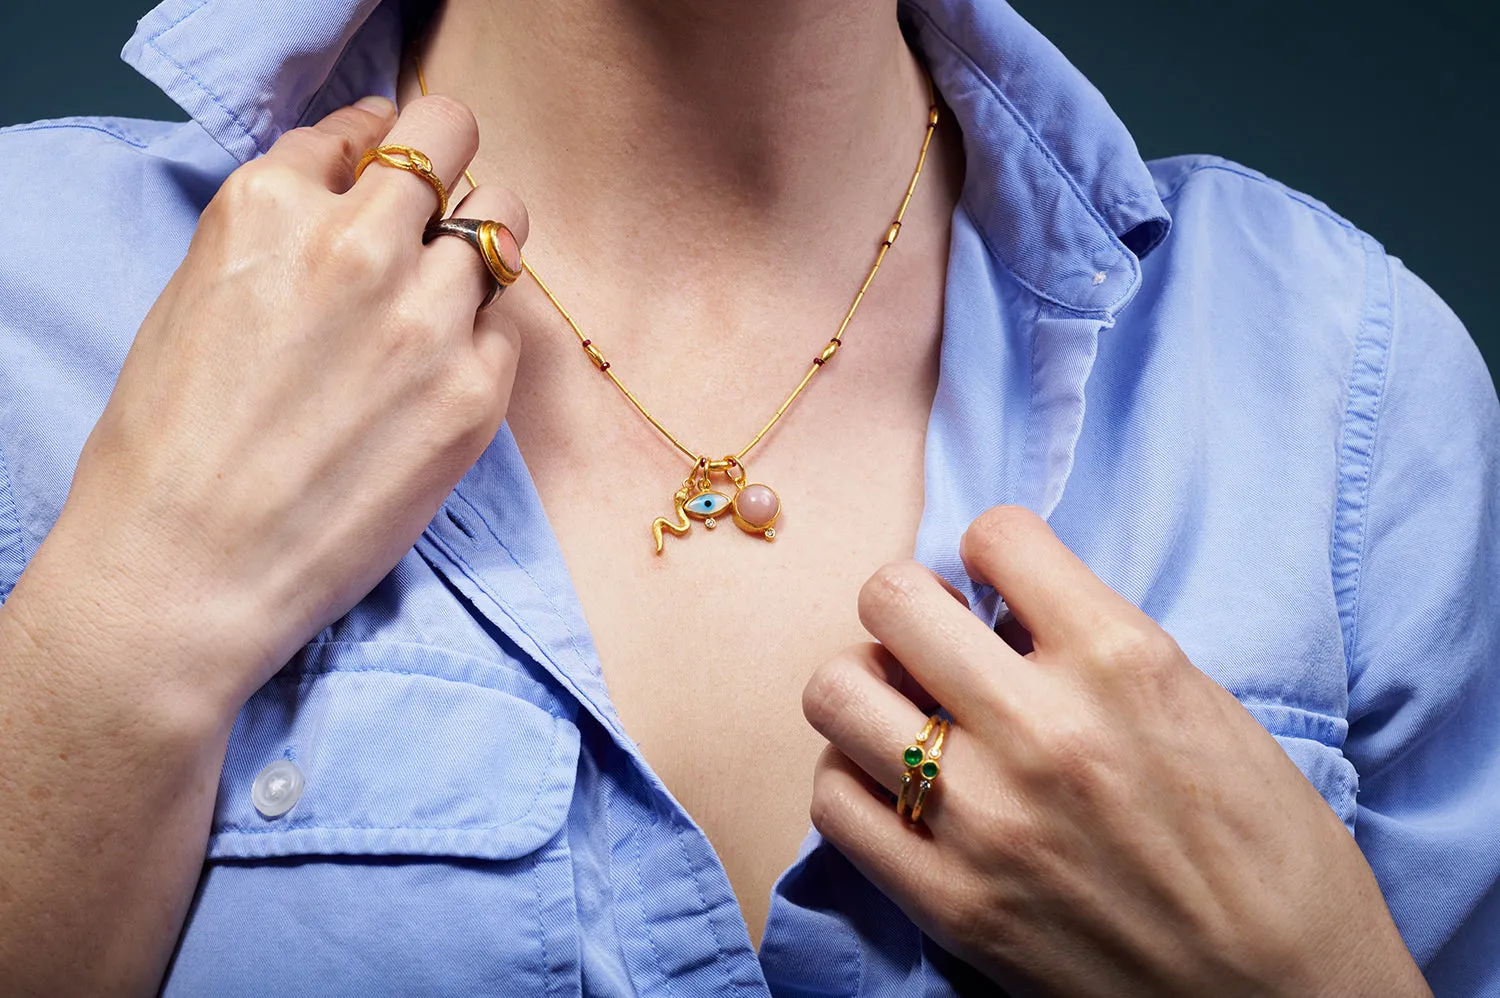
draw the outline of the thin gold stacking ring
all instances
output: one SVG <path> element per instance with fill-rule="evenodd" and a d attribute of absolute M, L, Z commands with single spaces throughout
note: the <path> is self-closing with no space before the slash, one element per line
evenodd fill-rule
<path fill-rule="evenodd" d="M 910 805 L 910 821 L 914 824 L 920 821 L 929 794 L 934 787 L 941 770 L 939 762 L 951 722 L 937 714 L 932 714 L 912 744 L 903 749 L 902 762 L 906 769 L 901 778 L 897 806 L 897 816 L 904 816 Z"/>
<path fill-rule="evenodd" d="M 448 188 L 435 171 L 431 160 L 427 155 L 411 147 L 400 145 L 383 145 L 366 150 L 358 163 L 354 175 L 356 183 L 367 166 L 378 161 L 381 165 L 413 173 L 430 185 L 438 199 L 438 206 L 432 217 L 432 221 L 437 221 L 447 214 L 449 198 Z"/>

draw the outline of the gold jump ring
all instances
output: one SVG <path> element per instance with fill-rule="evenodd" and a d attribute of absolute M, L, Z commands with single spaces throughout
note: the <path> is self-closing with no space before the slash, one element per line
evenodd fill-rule
<path fill-rule="evenodd" d="M 449 198 L 447 187 L 435 171 L 431 160 L 427 155 L 411 147 L 399 145 L 383 145 L 366 150 L 356 167 L 354 176 L 356 183 L 364 171 L 372 162 L 378 162 L 382 165 L 414 174 L 426 182 L 433 190 L 438 200 L 438 206 L 430 221 L 436 221 L 447 215 Z"/>

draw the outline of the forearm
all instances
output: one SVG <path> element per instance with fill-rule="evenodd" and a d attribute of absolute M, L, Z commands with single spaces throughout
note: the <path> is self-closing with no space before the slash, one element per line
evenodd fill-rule
<path fill-rule="evenodd" d="M 397 120 L 391 102 L 373 98 L 282 135 L 270 151 L 233 172 L 202 214 L 188 253 L 140 326 L 106 406 L 79 456 L 66 505 L 0 614 L 0 979 L 9 993 L 152 993 L 173 950 L 199 874 L 228 736 L 239 708 L 303 643 L 355 605 L 400 560 L 502 425 L 514 376 L 519 333 L 500 312 L 476 312 L 494 281 L 483 259 L 452 239 L 429 247 L 421 239 L 432 193 L 397 169 L 371 169 L 354 191 L 359 152 L 385 140 L 425 150 L 451 185 L 479 143 L 471 113 L 443 97 L 415 101 Z M 517 216 L 514 196 L 480 190 L 464 200 L 480 217 Z"/>
<path fill-rule="evenodd" d="M 68 539 L 53 532 L 0 612 L 0 860 L 0 974 L 10 994 L 155 994 L 180 930 L 200 874 L 219 774 L 237 704 L 214 690 L 210 675 L 248 671 L 241 664 L 211 657 L 208 644 L 189 637 L 171 611 L 154 615 L 127 591 L 140 581 L 117 577 L 66 554 Z"/>

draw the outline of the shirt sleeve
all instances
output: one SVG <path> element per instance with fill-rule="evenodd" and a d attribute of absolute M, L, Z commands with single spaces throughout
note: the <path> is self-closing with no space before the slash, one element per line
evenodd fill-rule
<path fill-rule="evenodd" d="M 1346 606 L 1346 645 L 1349 655 L 1349 733 L 1344 752 L 1360 773 L 1356 835 L 1408 946 L 1439 996 L 1500 995 L 1500 648 L 1500 404 L 1481 355 L 1457 317 L 1428 286 L 1391 258 L 1389 336 L 1383 368 L 1356 369 L 1350 410 L 1361 392 L 1375 393 L 1364 435 L 1346 426 L 1346 450 L 1365 460 L 1351 501 L 1362 507 L 1354 528 L 1334 537 L 1335 549 L 1348 548 L 1356 566 Z"/>

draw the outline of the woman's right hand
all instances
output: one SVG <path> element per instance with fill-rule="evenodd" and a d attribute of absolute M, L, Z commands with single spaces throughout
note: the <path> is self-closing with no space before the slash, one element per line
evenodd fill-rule
<path fill-rule="evenodd" d="M 505 415 L 518 353 L 517 332 L 498 308 L 476 313 L 491 280 L 478 254 L 460 239 L 441 238 L 424 247 L 421 233 L 436 204 L 433 189 L 412 173 L 373 163 L 355 183 L 354 170 L 364 149 L 387 142 L 425 152 L 451 187 L 477 150 L 477 126 L 467 108 L 443 97 L 415 99 L 398 117 L 388 100 L 367 100 L 282 136 L 267 154 L 233 172 L 204 212 L 186 258 L 148 314 L 124 362 L 116 387 L 83 450 L 59 522 L 33 562 L 60 585 L 85 561 L 90 581 L 108 580 L 102 612 L 119 615 L 146 608 L 183 649 L 197 636 L 213 642 L 222 674 L 203 674 L 202 661 L 163 662 L 161 667 L 198 672 L 168 676 L 231 713 L 309 638 L 356 603 L 399 560 L 497 431 Z M 453 213 L 502 221 L 524 242 L 527 213 L 514 194 L 486 187 L 471 193 Z M 12 599 L 45 602 L 23 579 Z"/>

